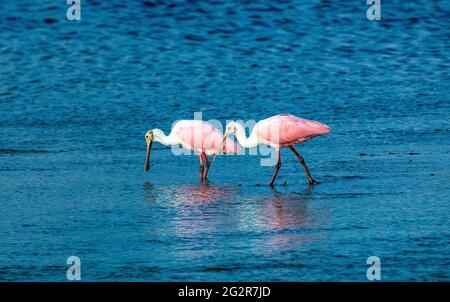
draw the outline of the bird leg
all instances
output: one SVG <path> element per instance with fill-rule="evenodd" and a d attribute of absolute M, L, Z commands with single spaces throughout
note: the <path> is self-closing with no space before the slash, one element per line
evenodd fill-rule
<path fill-rule="evenodd" d="M 206 168 L 204 174 L 203 173 L 203 178 L 206 182 L 210 166 L 210 161 L 209 161 L 205 152 L 202 152 L 202 157 L 203 155 L 206 164 Z"/>
<path fill-rule="evenodd" d="M 289 146 L 289 147 L 299 160 L 303 167 L 309 182 L 309 184 L 318 184 L 320 183 L 313 179 L 307 167 L 304 159 L 298 152 L 294 147 L 295 146 Z"/>
<path fill-rule="evenodd" d="M 279 170 L 281 166 L 281 162 L 280 149 L 277 149 L 277 161 L 276 168 L 269 184 L 272 188 L 274 183 L 274 182 L 277 176 Z"/>
<path fill-rule="evenodd" d="M 202 159 L 202 154 L 199 154 L 200 168 L 200 179 L 201 183 L 203 181 L 204 167 Z"/>

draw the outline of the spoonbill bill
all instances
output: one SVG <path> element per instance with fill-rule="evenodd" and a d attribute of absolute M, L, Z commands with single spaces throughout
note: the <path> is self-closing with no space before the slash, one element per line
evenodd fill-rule
<path fill-rule="evenodd" d="M 150 168 L 150 154 L 153 142 L 158 142 L 168 147 L 181 145 L 184 148 L 198 153 L 200 165 L 200 181 L 206 181 L 211 163 L 208 159 L 208 155 L 216 155 L 220 153 L 236 153 L 240 152 L 239 146 L 230 138 L 224 140 L 222 131 L 215 127 L 210 123 L 199 120 L 180 120 L 173 125 L 171 133 L 167 136 L 161 129 L 155 129 L 147 131 L 145 137 L 147 144 L 147 149 L 146 158 L 143 170 L 148 171 Z"/>
<path fill-rule="evenodd" d="M 281 165 L 280 149 L 287 146 L 296 156 L 300 160 L 310 184 L 317 184 L 318 182 L 313 179 L 307 167 L 304 159 L 293 146 L 296 144 L 301 144 L 312 138 L 329 133 L 332 129 L 325 125 L 315 121 L 303 119 L 299 117 L 289 114 L 280 114 L 260 121 L 255 125 L 249 137 L 246 136 L 245 128 L 242 124 L 235 122 L 230 122 L 227 126 L 223 139 L 226 140 L 229 136 L 234 134 L 242 147 L 247 148 L 254 148 L 262 144 L 271 146 L 277 151 L 277 164 L 273 175 L 268 185 L 273 186 L 275 180 Z"/>

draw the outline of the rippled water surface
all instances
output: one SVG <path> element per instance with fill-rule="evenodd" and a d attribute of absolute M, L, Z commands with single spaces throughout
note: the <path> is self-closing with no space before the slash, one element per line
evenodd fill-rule
<path fill-rule="evenodd" d="M 26 1 L 2 1 L 0 8 L 0 280 L 66 280 L 66 257 L 76 254 L 82 261 L 82 280 L 123 281 L 127 280 L 170 281 L 190 280 L 257 281 L 366 280 L 367 258 L 373 255 L 381 259 L 383 280 L 450 281 L 450 187 L 449 8 L 448 1 L 382 1 L 382 21 L 367 21 L 365 1 L 238 1 L 82 1 L 82 21 L 67 22 L 64 1 Z M 150 173 L 144 173 L 145 131 L 157 127 L 169 132 L 173 120 L 193 117 L 194 112 L 203 112 L 203 119 L 262 119 L 282 111 L 320 121 L 334 128 L 332 134 L 314 139 L 299 148 L 320 184 L 310 188 L 296 158 L 287 150 L 282 152 L 283 164 L 274 190 L 260 184 L 268 183 L 274 167 L 261 166 L 259 156 L 217 156 L 207 184 L 198 184 L 198 159 L 194 156 L 176 156 L 160 145 L 154 144 Z"/>

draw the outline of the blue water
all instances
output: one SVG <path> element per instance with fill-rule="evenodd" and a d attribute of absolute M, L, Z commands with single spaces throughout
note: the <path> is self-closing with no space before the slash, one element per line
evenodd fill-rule
<path fill-rule="evenodd" d="M 74 255 L 81 259 L 82 281 L 241 281 L 366 281 L 367 257 L 376 255 L 381 261 L 381 276 L 383 281 L 450 281 L 450 87 L 449 66 L 450 8 L 447 1 L 382 1 L 382 21 L 367 21 L 365 1 L 211 1 L 82 1 L 82 21 L 67 22 L 65 1 L 1 1 L 0 14 L 0 280 L 66 281 L 67 257 Z M 299 147 L 319 185 L 310 188 L 298 161 L 288 149 L 282 152 L 283 163 L 274 190 L 260 185 L 268 182 L 275 168 L 262 166 L 257 155 L 216 157 L 208 184 L 199 184 L 197 156 L 174 156 L 170 150 L 154 143 L 150 173 L 144 173 L 145 131 L 157 127 L 168 132 L 174 120 L 194 117 L 194 112 L 203 112 L 203 119 L 261 119 L 284 112 L 319 121 L 333 127 L 333 132 Z"/>

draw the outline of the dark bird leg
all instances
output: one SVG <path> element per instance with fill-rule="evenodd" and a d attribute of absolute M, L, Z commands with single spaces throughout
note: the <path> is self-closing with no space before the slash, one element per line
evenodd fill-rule
<path fill-rule="evenodd" d="M 277 160 L 276 168 L 269 184 L 272 188 L 274 183 L 274 182 L 277 176 L 279 170 L 281 166 L 281 162 L 280 149 L 277 149 Z"/>
<path fill-rule="evenodd" d="M 204 167 L 202 159 L 202 154 L 199 154 L 200 168 L 200 179 L 201 183 L 203 181 Z"/>
<path fill-rule="evenodd" d="M 309 184 L 318 184 L 320 183 L 313 179 L 307 167 L 304 159 L 297 151 L 294 147 L 295 146 L 289 146 L 289 147 L 295 155 L 296 155 L 303 167 L 309 182 Z"/>
<path fill-rule="evenodd" d="M 209 161 L 205 152 L 202 152 L 202 154 L 204 158 L 206 164 L 206 168 L 204 174 L 203 173 L 203 178 L 206 182 L 208 174 L 210 166 L 210 161 Z"/>

